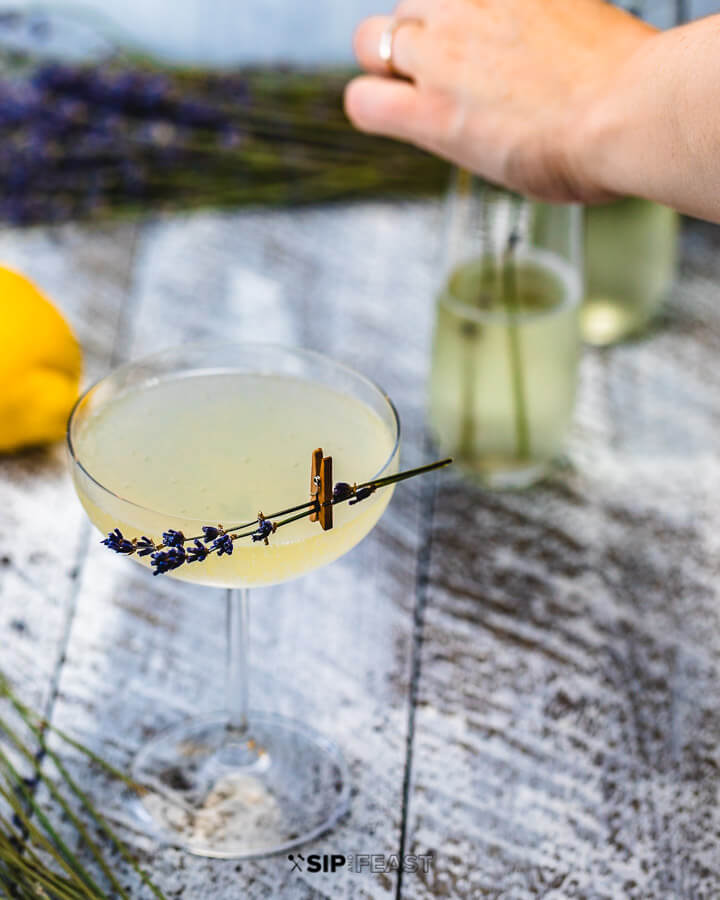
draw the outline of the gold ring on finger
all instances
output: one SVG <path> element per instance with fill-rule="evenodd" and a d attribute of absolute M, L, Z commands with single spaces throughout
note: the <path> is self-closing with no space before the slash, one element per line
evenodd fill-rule
<path fill-rule="evenodd" d="M 393 57 L 394 39 L 398 29 L 404 25 L 424 25 L 421 19 L 409 17 L 399 17 L 390 21 L 390 22 L 382 32 L 380 38 L 378 52 L 380 59 L 387 67 L 389 74 L 394 75 L 400 74 L 394 64 Z"/>

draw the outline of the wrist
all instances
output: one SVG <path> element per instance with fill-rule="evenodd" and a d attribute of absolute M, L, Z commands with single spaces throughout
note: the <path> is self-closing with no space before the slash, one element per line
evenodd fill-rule
<path fill-rule="evenodd" d="M 568 107 L 565 120 L 564 165 L 568 183 L 573 194 L 580 202 L 589 203 L 603 202 L 618 196 L 631 195 L 643 196 L 647 193 L 649 171 L 646 166 L 653 118 L 663 113 L 656 108 L 667 100 L 659 97 L 658 70 L 659 45 L 664 35 L 648 28 L 639 33 L 636 46 L 618 63 L 613 64 L 612 71 L 605 69 L 583 83 Z"/>

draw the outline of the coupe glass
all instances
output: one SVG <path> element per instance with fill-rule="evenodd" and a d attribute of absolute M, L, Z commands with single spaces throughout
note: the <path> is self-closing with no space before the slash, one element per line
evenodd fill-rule
<path fill-rule="evenodd" d="M 200 497 L 213 476 L 202 456 L 202 447 L 224 454 L 229 466 L 240 466 L 250 493 L 261 486 L 271 495 L 278 475 L 297 470 L 295 495 L 269 499 L 268 513 L 308 501 L 310 488 L 310 456 L 317 445 L 330 455 L 341 445 L 356 455 L 366 436 L 376 455 L 367 452 L 366 471 L 342 471 L 342 452 L 334 458 L 336 479 L 361 482 L 397 471 L 400 426 L 396 410 L 386 394 L 365 377 L 324 356 L 307 351 L 260 344 L 190 345 L 127 364 L 92 386 L 77 402 L 68 423 L 68 445 L 75 488 L 92 522 L 104 533 L 119 526 L 126 537 L 148 536 L 159 542 L 163 531 L 172 529 L 199 536 L 203 525 L 217 524 L 219 516 L 194 507 L 187 497 Z M 287 850 L 328 830 L 349 808 L 349 770 L 335 744 L 303 724 L 274 715 L 248 712 L 248 587 L 285 581 L 332 561 L 358 543 L 373 527 L 391 499 L 392 485 L 379 490 L 359 505 L 335 507 L 335 527 L 327 531 L 305 519 L 277 530 L 267 547 L 247 540 L 235 542 L 233 555 L 178 568 L 167 576 L 226 589 L 227 662 L 225 711 L 181 722 L 142 746 L 132 765 L 132 777 L 148 790 L 141 801 L 162 837 L 199 855 L 233 858 L 264 855 Z M 170 476 L 178 458 L 189 476 L 175 509 L 146 503 L 137 483 L 149 485 L 147 497 Z M 226 527 L 256 518 L 258 510 L 238 501 L 238 508 L 226 507 L 221 520 Z M 287 457 L 305 421 L 318 444 L 304 446 L 302 459 Z M 172 460 L 160 449 L 177 426 L 186 446 L 173 444 Z M 233 423 L 239 403 L 259 420 Z M 318 400 L 338 404 L 324 422 L 318 414 Z M 104 430 L 111 426 L 118 432 L 112 442 L 102 445 Z M 155 402 L 155 413 L 145 420 L 141 410 Z M 355 422 L 355 441 L 346 440 L 350 421 Z M 164 408 L 151 398 L 177 398 Z M 211 420 L 212 408 L 228 413 Z M 216 433 L 203 433 L 203 423 Z M 128 456 L 133 463 L 123 471 Z"/>

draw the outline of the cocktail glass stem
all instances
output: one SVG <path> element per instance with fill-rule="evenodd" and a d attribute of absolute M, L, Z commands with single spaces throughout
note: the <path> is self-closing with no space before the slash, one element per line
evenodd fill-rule
<path fill-rule="evenodd" d="M 249 672 L 249 591 L 245 589 L 229 589 L 226 595 L 226 663 L 225 708 L 226 717 L 225 736 L 216 759 L 209 762 L 211 768 L 218 766 L 233 769 L 262 766 L 268 765 L 267 750 L 254 739 L 248 718 Z"/>
<path fill-rule="evenodd" d="M 229 739 L 233 741 L 245 737 L 248 731 L 248 705 L 249 687 L 248 683 L 249 661 L 249 591 L 245 589 L 228 589 L 226 596 L 226 667 L 225 700 L 228 718 L 227 727 Z"/>

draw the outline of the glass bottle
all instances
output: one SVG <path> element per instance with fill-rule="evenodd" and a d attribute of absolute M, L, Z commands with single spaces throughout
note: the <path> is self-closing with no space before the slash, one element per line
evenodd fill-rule
<path fill-rule="evenodd" d="M 677 266 L 679 217 L 675 211 L 645 199 L 628 197 L 603 205 L 586 208 L 584 243 L 586 294 L 581 313 L 581 324 L 584 341 L 596 345 L 609 345 L 638 334 L 652 322 L 672 288 Z M 667 28 L 685 18 L 684 3 L 673 0 L 656 0 L 647 3 L 617 4 L 661 28 Z"/>
<path fill-rule="evenodd" d="M 437 298 L 429 396 L 429 421 L 432 434 L 442 451 L 454 456 L 460 468 L 491 488 L 519 488 L 528 486 L 544 475 L 562 448 L 572 418 L 580 350 L 578 307 L 582 298 L 581 253 L 581 209 L 576 206 L 556 206 L 530 202 L 459 171 L 449 197 L 445 276 Z"/>

